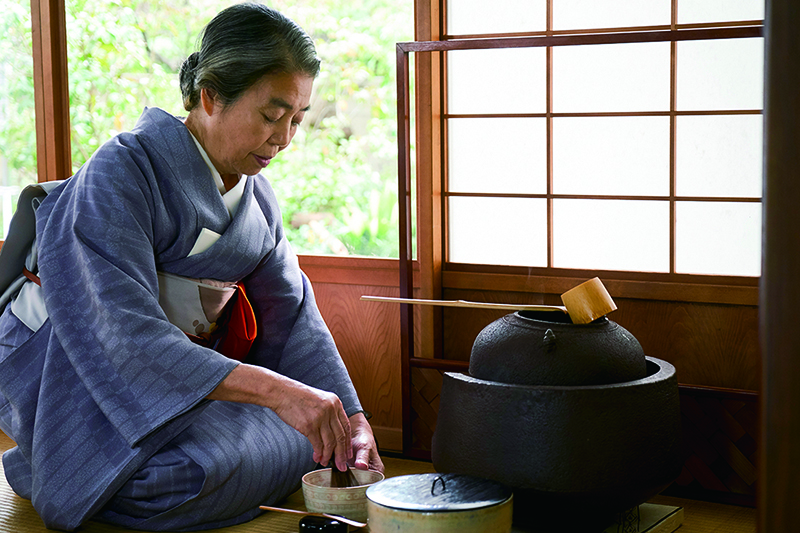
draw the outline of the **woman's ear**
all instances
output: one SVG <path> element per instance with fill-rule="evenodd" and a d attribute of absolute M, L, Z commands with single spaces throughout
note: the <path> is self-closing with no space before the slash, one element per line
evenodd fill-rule
<path fill-rule="evenodd" d="M 214 110 L 216 103 L 216 93 L 214 90 L 206 88 L 202 88 L 200 95 L 201 104 L 208 116 L 213 116 Z"/>

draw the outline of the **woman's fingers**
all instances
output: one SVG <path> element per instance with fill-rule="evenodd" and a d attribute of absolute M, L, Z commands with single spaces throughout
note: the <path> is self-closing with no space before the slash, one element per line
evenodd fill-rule
<path fill-rule="evenodd" d="M 323 445 L 319 463 L 323 465 L 330 465 L 331 459 L 335 459 L 337 444 L 337 439 L 335 425 L 338 425 L 338 417 L 332 423 L 329 422 L 320 427 L 321 438 Z M 338 433 L 342 433 L 340 429 Z"/>
<path fill-rule="evenodd" d="M 246 364 L 241 364 L 234 369 L 223 382 L 208 395 L 208 399 L 251 403 L 270 408 L 286 423 L 308 438 L 313 448 L 313 460 L 321 464 L 328 464 L 333 458 L 340 467 L 344 467 L 348 459 L 352 457 L 352 442 L 351 426 L 340 399 L 333 393 L 314 388 L 265 368 Z"/>
<path fill-rule="evenodd" d="M 365 466 L 364 469 L 376 470 L 384 473 L 384 465 L 378 453 L 377 449 L 373 448 L 363 453 L 363 458 Z"/>
<path fill-rule="evenodd" d="M 324 445 L 322 456 L 320 464 L 330 464 L 331 461 L 335 462 L 337 467 L 342 470 L 347 467 L 347 461 L 352 455 L 352 447 L 351 440 L 350 425 L 343 408 L 340 406 L 337 410 L 337 416 L 330 419 L 327 428 L 321 428 L 321 434 Z"/>
<path fill-rule="evenodd" d="M 344 464 L 351 453 L 350 442 L 350 426 L 341 401 L 335 394 L 308 386 L 295 381 L 285 389 L 280 401 L 273 409 L 281 419 L 307 437 L 313 448 L 313 458 L 315 462 L 326 466 L 333 458 L 340 466 Z"/>
<path fill-rule="evenodd" d="M 315 462 L 321 464 L 323 451 L 324 447 L 324 443 L 318 434 L 313 433 L 309 434 L 304 434 L 308 439 L 313 449 L 313 453 L 312 457 Z"/>
<path fill-rule="evenodd" d="M 354 466 L 358 469 L 365 470 L 370 468 L 370 451 L 368 448 L 362 447 L 357 452 L 355 457 Z"/>
<path fill-rule="evenodd" d="M 352 439 L 351 424 L 343 408 L 338 411 L 338 427 L 342 429 L 341 433 L 337 433 L 337 443 L 335 459 L 336 463 L 340 470 L 347 468 L 347 462 L 353 455 Z"/>
<path fill-rule="evenodd" d="M 377 470 L 383 472 L 384 468 L 371 427 L 363 413 L 357 413 L 350 417 L 353 447 L 355 453 L 354 466 L 359 469 L 364 470 L 368 469 Z"/>

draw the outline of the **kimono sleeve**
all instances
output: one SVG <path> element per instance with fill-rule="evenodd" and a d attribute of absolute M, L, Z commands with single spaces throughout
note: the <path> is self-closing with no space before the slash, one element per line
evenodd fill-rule
<path fill-rule="evenodd" d="M 273 196 L 267 193 L 260 200 L 275 233 L 275 246 L 246 280 L 246 289 L 253 305 L 259 332 L 247 361 L 274 370 L 286 376 L 311 386 L 337 394 L 344 406 L 346 414 L 350 416 L 362 410 L 357 394 L 331 334 L 318 309 L 310 281 L 300 268 L 297 258 L 280 225 L 280 213 Z"/>
<path fill-rule="evenodd" d="M 237 363 L 211 350 L 192 344 L 180 330 L 169 323 L 159 305 L 154 245 L 158 224 L 154 196 L 159 191 L 155 173 L 143 149 L 117 144 L 101 149 L 64 188 L 48 196 L 37 212 L 37 230 L 39 241 L 39 270 L 45 302 L 55 334 L 80 379 L 106 417 L 132 446 L 149 434 L 199 403 L 227 376 Z"/>

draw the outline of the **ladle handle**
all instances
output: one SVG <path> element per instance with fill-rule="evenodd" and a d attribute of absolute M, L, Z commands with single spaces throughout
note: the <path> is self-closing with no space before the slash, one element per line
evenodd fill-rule
<path fill-rule="evenodd" d="M 566 307 L 560 306 L 517 304 L 497 303 L 475 302 L 463 300 L 434 300 L 403 298 L 362 295 L 360 300 L 370 301 L 426 305 L 450 307 L 490 309 L 500 310 L 531 311 L 559 311 L 567 314 Z"/>
<path fill-rule="evenodd" d="M 279 512 L 299 515 L 308 516 L 315 516 L 338 520 L 341 522 L 356 528 L 361 528 L 366 527 L 367 524 L 362 522 L 356 521 L 342 516 L 325 513 L 308 512 L 299 510 L 282 508 L 262 505 L 259 509 L 263 510 Z"/>

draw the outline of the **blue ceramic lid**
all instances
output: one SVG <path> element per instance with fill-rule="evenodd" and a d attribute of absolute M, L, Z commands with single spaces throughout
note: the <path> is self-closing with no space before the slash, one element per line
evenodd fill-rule
<path fill-rule="evenodd" d="M 476 510 L 504 503 L 512 496 L 512 489 L 493 481 L 471 476 L 455 474 L 420 474 L 392 477 L 370 486 L 366 492 L 367 499 L 381 506 L 402 510 L 430 512 Z"/>

